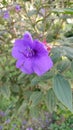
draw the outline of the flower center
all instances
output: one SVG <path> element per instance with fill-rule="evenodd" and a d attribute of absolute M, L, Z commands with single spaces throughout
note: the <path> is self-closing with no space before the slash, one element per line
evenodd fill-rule
<path fill-rule="evenodd" d="M 35 54 L 34 50 L 29 47 L 26 48 L 24 53 L 27 58 L 30 57 L 34 56 Z"/>
<path fill-rule="evenodd" d="M 24 51 L 20 51 L 20 53 L 22 53 L 26 58 L 33 57 L 36 53 L 36 51 L 29 47 L 26 47 Z"/>

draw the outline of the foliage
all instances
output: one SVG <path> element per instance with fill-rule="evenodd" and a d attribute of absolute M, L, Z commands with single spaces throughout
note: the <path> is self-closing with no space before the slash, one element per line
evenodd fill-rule
<path fill-rule="evenodd" d="M 71 21 L 73 20 L 72 18 L 73 10 L 73 2 L 70 0 L 62 0 L 64 1 L 56 0 L 52 1 L 48 0 L 44 1 L 45 0 L 32 0 L 28 1 L 24 0 L 13 2 L 15 1 L 5 0 L 1 0 L 0 11 L 0 57 L 1 55 L 0 62 L 0 95 L 1 95 L 7 98 L 11 98 L 13 95 L 16 99 L 16 100 L 13 104 L 15 112 L 19 113 L 24 110 L 25 110 L 27 114 L 31 115 L 38 116 L 42 110 L 47 109 L 51 112 L 57 109 L 57 104 L 61 105 L 62 102 L 62 107 L 66 107 L 67 108 L 72 112 L 73 112 L 72 101 L 72 96 L 73 68 L 73 25 Z M 44 38 L 52 47 L 52 48 L 50 52 L 50 55 L 53 61 L 54 65 L 52 69 L 41 77 L 36 76 L 35 74 L 31 75 L 27 75 L 20 72 L 15 66 L 15 62 L 16 62 L 11 55 L 11 51 L 13 46 L 14 40 L 21 37 L 24 33 L 26 31 L 30 31 L 34 38 L 36 38 L 43 42 Z M 5 10 L 9 12 L 9 16 L 8 18 L 4 18 L 4 14 Z M 20 10 L 16 10 L 16 5 L 20 5 Z"/>
<path fill-rule="evenodd" d="M 30 117 L 28 121 L 23 114 L 23 116 L 22 117 L 20 112 L 20 115 L 17 116 L 17 115 L 12 116 L 12 118 L 6 113 L 8 112 L 4 112 L 0 110 L 0 129 L 3 130 L 9 130 L 7 129 L 15 130 L 19 130 L 19 129 L 23 130 L 27 130 L 27 128 L 30 130 L 31 127 L 31 130 L 55 130 L 53 129 L 58 130 L 63 130 L 67 129 L 68 130 L 72 130 L 73 128 L 73 115 L 70 111 L 66 110 L 67 111 L 60 109 L 58 106 L 58 110 L 56 113 L 55 111 L 51 114 L 47 113 L 49 112 L 44 112 L 44 117 L 41 116 L 41 114 L 39 118 L 36 118 L 38 119 L 32 117 L 31 119 Z"/>
<path fill-rule="evenodd" d="M 72 130 L 73 128 L 73 124 L 72 126 L 73 121 L 73 117 L 71 113 L 68 111 L 61 110 L 59 109 L 60 110 L 56 113 L 53 113 L 54 123 L 50 125 L 51 126 L 47 129 L 50 130 L 66 130 L 64 129 L 68 130 Z"/>

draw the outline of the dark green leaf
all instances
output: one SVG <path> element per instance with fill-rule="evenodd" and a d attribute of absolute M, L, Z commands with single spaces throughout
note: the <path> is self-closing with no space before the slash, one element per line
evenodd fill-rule
<path fill-rule="evenodd" d="M 52 51 L 52 56 L 51 56 L 54 63 L 55 63 L 61 59 L 61 57 L 60 50 L 56 48 L 53 48 Z"/>
<path fill-rule="evenodd" d="M 54 112 L 52 111 L 55 110 L 56 105 L 56 101 L 57 101 L 56 97 L 51 87 L 47 92 L 46 94 L 45 101 L 46 104 L 48 109 L 49 109 L 50 112 Z"/>
<path fill-rule="evenodd" d="M 58 65 L 57 68 L 59 72 L 62 72 L 69 69 L 71 66 L 71 64 L 69 60 L 68 59 L 64 59 L 66 60 L 62 60 Z"/>
<path fill-rule="evenodd" d="M 42 82 L 49 79 L 53 77 L 53 75 L 54 75 L 52 71 L 50 71 L 48 72 L 42 76 L 40 77 L 36 77 L 32 79 L 31 84 L 34 85 L 39 84 L 37 83 Z"/>
<path fill-rule="evenodd" d="M 63 51 L 66 56 L 72 59 L 73 59 L 73 48 L 69 47 L 65 47 L 67 46 L 63 47 L 63 50 L 65 51 Z"/>
<path fill-rule="evenodd" d="M 53 82 L 53 89 L 55 93 L 55 94 L 59 100 L 60 101 L 71 111 L 72 111 L 72 93 L 71 88 L 69 82 L 61 75 L 59 74 L 55 76 Z"/>

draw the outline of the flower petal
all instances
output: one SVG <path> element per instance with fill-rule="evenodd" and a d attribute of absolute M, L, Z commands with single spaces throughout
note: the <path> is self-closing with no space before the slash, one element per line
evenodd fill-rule
<path fill-rule="evenodd" d="M 18 68 L 24 73 L 28 74 L 32 74 L 33 72 L 32 63 L 32 59 L 28 58 L 27 58 L 23 60 L 19 59 L 16 64 L 17 69 Z"/>
<path fill-rule="evenodd" d="M 22 39 L 16 39 L 14 45 L 15 46 L 21 48 L 25 47 L 24 46 L 24 40 Z"/>
<path fill-rule="evenodd" d="M 23 53 L 25 48 L 24 45 L 24 41 L 21 39 L 17 39 L 14 44 L 14 46 L 12 50 L 12 55 L 15 59 L 19 59 L 24 57 Z"/>
<path fill-rule="evenodd" d="M 25 43 L 29 43 L 29 45 L 33 47 L 33 40 L 31 35 L 27 30 L 23 36 L 23 39 L 27 42 Z"/>
<path fill-rule="evenodd" d="M 38 40 L 34 40 L 34 48 L 38 53 L 38 55 L 41 55 L 42 53 L 43 57 L 45 53 L 46 54 L 48 55 L 48 52 L 44 44 Z"/>
<path fill-rule="evenodd" d="M 16 68 L 19 68 L 20 69 L 23 65 L 25 61 L 25 59 L 20 59 L 18 60 L 17 60 L 16 64 Z"/>
<path fill-rule="evenodd" d="M 37 56 L 36 59 L 34 59 L 33 69 L 35 73 L 39 76 L 41 76 L 42 75 L 53 67 L 53 63 L 50 57 L 48 56 L 44 56 L 39 58 Z"/>

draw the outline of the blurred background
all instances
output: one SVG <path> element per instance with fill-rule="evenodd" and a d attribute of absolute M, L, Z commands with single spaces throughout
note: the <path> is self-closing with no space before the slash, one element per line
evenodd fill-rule
<path fill-rule="evenodd" d="M 73 128 L 73 114 L 71 113 L 72 109 L 71 105 L 73 100 L 72 99 L 73 77 L 73 1 L 71 0 L 0 0 L 0 130 L 66 130 L 72 130 Z M 42 42 L 45 42 L 46 46 L 50 46 L 51 50 L 49 54 L 53 61 L 54 65 L 54 66 L 51 70 L 41 77 L 39 77 L 33 74 L 34 75 L 29 75 L 23 74 L 20 70 L 16 68 L 15 63 L 16 65 L 16 60 L 13 58 L 11 54 L 12 48 L 14 44 L 15 39 L 20 38 L 22 37 L 25 32 L 25 31 L 29 31 L 32 35 L 34 39 L 38 39 Z M 66 89 L 53 90 L 53 84 L 60 86 L 61 84 L 66 86 L 65 81 L 63 82 L 58 79 L 58 75 L 57 75 L 54 83 L 51 81 L 55 78 L 53 77 L 57 74 L 62 74 L 59 76 L 64 76 L 66 80 L 70 83 L 71 90 L 64 88 Z M 60 97 L 58 96 L 61 95 Z M 67 97 L 69 96 L 70 98 Z"/>

